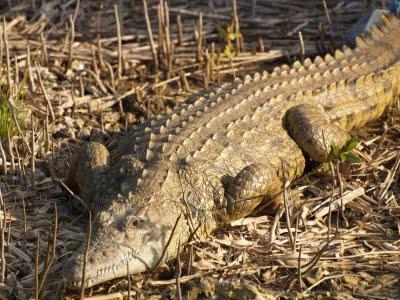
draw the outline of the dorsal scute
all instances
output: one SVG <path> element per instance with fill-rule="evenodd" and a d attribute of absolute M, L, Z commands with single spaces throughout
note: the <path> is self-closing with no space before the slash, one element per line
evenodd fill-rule
<path fill-rule="evenodd" d="M 303 66 L 304 64 L 304 67 L 308 68 L 313 64 L 310 58 L 306 58 L 304 61 Z"/>
<path fill-rule="evenodd" d="M 357 36 L 356 39 L 356 44 L 357 48 L 359 48 L 363 49 L 368 47 L 368 46 L 364 38 L 365 37 Z"/>
<path fill-rule="evenodd" d="M 334 54 L 335 58 L 335 59 L 340 60 L 344 58 L 345 58 L 345 56 L 343 52 L 339 50 L 336 50 Z"/>
<path fill-rule="evenodd" d="M 314 60 L 314 64 L 318 66 L 320 64 L 323 62 L 323 58 L 320 56 L 316 56 Z"/>
<path fill-rule="evenodd" d="M 329 64 L 330 63 L 335 61 L 335 59 L 331 54 L 327 53 L 324 58 L 324 61 Z"/>

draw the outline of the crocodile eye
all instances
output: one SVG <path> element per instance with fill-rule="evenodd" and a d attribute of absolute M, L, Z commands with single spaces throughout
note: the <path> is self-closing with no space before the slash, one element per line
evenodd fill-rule
<path fill-rule="evenodd" d="M 141 222 L 141 220 L 133 217 L 128 219 L 124 222 L 125 228 L 134 228 L 138 226 Z"/>

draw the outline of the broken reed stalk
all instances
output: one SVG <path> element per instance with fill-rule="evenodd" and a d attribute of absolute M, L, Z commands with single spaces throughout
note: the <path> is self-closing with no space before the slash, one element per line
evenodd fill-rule
<path fill-rule="evenodd" d="M 118 54 L 117 76 L 117 79 L 121 81 L 123 69 L 123 57 L 122 44 L 121 27 L 121 23 L 119 10 L 118 5 L 114 5 L 114 9 L 116 24 L 117 34 Z"/>
<path fill-rule="evenodd" d="M 2 145 L 1 139 L 0 141 L 0 152 L 2 160 L 2 171 L 5 176 L 8 172 L 7 163 L 6 154 Z"/>
<path fill-rule="evenodd" d="M 0 227 L 1 225 L 0 232 L 0 258 L 1 262 L 0 269 L 0 283 L 4 283 L 5 281 L 5 271 L 6 267 L 5 254 L 5 237 L 6 219 L 6 215 L 5 202 L 2 193 L 1 185 L 0 187 L 0 208 L 3 214 L 3 218 L 0 221 Z"/>
<path fill-rule="evenodd" d="M 181 219 L 182 215 L 181 213 L 177 218 L 170 235 L 168 240 L 166 244 L 163 249 L 162 253 L 156 265 L 155 269 L 157 269 L 162 263 L 164 259 L 165 255 L 170 243 L 171 242 L 178 224 L 180 219 Z"/>
<path fill-rule="evenodd" d="M 21 160 L 18 148 L 16 145 L 14 148 L 17 156 L 17 160 L 18 172 L 19 179 L 21 183 L 20 185 L 23 190 L 26 189 L 26 183 L 24 169 L 23 165 L 21 162 Z M 26 237 L 26 234 L 23 236 Z"/>
<path fill-rule="evenodd" d="M 10 157 L 11 167 L 12 172 L 15 172 L 16 168 L 15 163 L 15 158 L 14 153 L 12 149 L 13 149 L 13 139 L 11 138 L 10 129 L 7 123 L 6 126 L 7 135 L 8 145 L 8 153 Z"/>
<path fill-rule="evenodd" d="M 79 13 L 80 5 L 80 0 L 77 0 L 76 3 L 76 4 L 73 17 L 72 20 L 74 24 L 75 24 L 77 17 Z"/>
<path fill-rule="evenodd" d="M 17 55 L 14 55 L 14 59 L 15 75 L 15 81 L 14 81 L 16 86 L 18 87 L 19 83 L 20 83 L 19 74 L 19 68 Z"/>
<path fill-rule="evenodd" d="M 326 1 L 327 0 L 322 0 L 325 14 L 328 21 L 329 26 L 331 27 L 332 22 L 330 16 L 328 8 Z"/>
<path fill-rule="evenodd" d="M 39 300 L 39 265 L 40 247 L 40 231 L 37 231 L 36 242 L 36 246 L 35 265 L 35 300 Z"/>
<path fill-rule="evenodd" d="M 33 113 L 31 113 L 31 146 L 32 150 L 31 157 L 31 179 L 32 189 L 35 190 L 36 188 L 35 171 L 36 173 L 35 164 L 36 147 L 35 142 L 35 129 Z"/>
<path fill-rule="evenodd" d="M 48 54 L 47 49 L 46 42 L 43 31 L 42 31 L 40 35 L 41 39 L 42 47 L 43 61 L 45 65 L 47 65 L 49 61 L 48 58 Z"/>
<path fill-rule="evenodd" d="M 302 290 L 303 290 L 302 274 L 301 267 L 301 259 L 302 249 L 303 245 L 300 245 L 299 253 L 298 258 L 298 273 L 299 289 Z"/>
<path fill-rule="evenodd" d="M 157 11 L 158 31 L 158 42 L 159 58 L 161 61 L 161 65 L 164 61 L 163 58 L 164 60 L 167 51 L 166 50 L 166 46 L 164 37 L 165 19 L 164 20 L 163 0 L 160 0 L 158 5 L 157 6 Z"/>
<path fill-rule="evenodd" d="M 155 70 L 157 71 L 158 69 L 158 64 L 157 51 L 155 46 L 152 32 L 151 25 L 148 13 L 147 2 L 146 0 L 143 0 L 143 5 L 145 18 L 147 30 L 148 37 L 151 49 L 154 65 Z"/>
<path fill-rule="evenodd" d="M 16 204 L 16 197 L 14 197 L 14 202 L 12 210 L 9 215 L 10 216 L 9 219 L 7 234 L 7 246 L 10 246 L 11 235 L 12 222 L 13 220 L 11 216 L 15 214 Z M 3 224 L 6 225 L 6 224 L 7 223 Z"/>
<path fill-rule="evenodd" d="M 10 128 L 7 123 L 6 126 L 7 135 L 8 147 L 8 155 L 10 155 L 11 169 L 12 172 L 15 172 L 16 168 L 15 167 L 15 162 L 14 151 L 12 150 L 13 146 L 13 139 L 11 137 L 10 132 Z"/>
<path fill-rule="evenodd" d="M 101 75 L 97 64 L 97 60 L 95 52 L 95 47 L 93 44 L 91 48 L 92 52 L 92 62 L 94 73 L 95 71 L 96 76 L 100 78 L 100 74 Z"/>
<path fill-rule="evenodd" d="M 88 256 L 89 249 L 91 236 L 92 232 L 92 214 L 90 209 L 89 212 L 89 220 L 87 232 L 85 250 L 83 264 L 82 273 L 81 286 L 80 295 L 80 299 L 84 299 L 84 295 L 86 276 L 86 268 Z"/>
<path fill-rule="evenodd" d="M 198 23 L 195 32 L 197 33 L 195 34 L 196 40 L 196 60 L 197 62 L 201 62 L 203 57 L 202 51 L 203 49 L 203 14 L 201 10 L 198 15 Z"/>
<path fill-rule="evenodd" d="M 11 88 L 12 88 L 11 69 L 10 57 L 8 41 L 6 24 L 5 17 L 3 17 L 3 37 L 2 35 L 3 40 L 6 57 L 6 59 L 7 83 L 10 94 L 12 93 Z M 12 105 L 11 102 L 10 105 Z"/>
<path fill-rule="evenodd" d="M 339 166 L 339 162 L 337 162 L 336 165 L 336 174 L 339 185 L 340 201 L 340 213 L 344 221 L 345 225 L 345 227 L 348 227 L 348 221 L 344 213 L 345 205 L 343 202 L 343 183 L 342 178 L 340 172 Z"/>
<path fill-rule="evenodd" d="M 164 36 L 165 36 L 166 56 L 166 60 L 167 78 L 170 78 L 172 70 L 172 44 L 170 38 L 170 25 L 169 12 L 168 3 L 164 1 L 164 28 L 165 32 Z"/>
<path fill-rule="evenodd" d="M 180 240 L 179 240 L 177 252 L 177 268 L 176 277 L 177 295 L 177 299 L 181 300 L 182 299 L 182 295 L 181 284 L 180 280 L 182 273 L 181 266 L 180 253 L 180 249 L 181 243 L 180 245 Z"/>
<path fill-rule="evenodd" d="M 301 61 L 303 61 L 305 57 L 305 49 L 304 42 L 303 38 L 302 33 L 300 30 L 298 33 L 299 37 L 300 47 L 300 51 Z"/>
<path fill-rule="evenodd" d="M 290 214 L 288 206 L 287 188 L 287 184 L 286 180 L 284 180 L 284 184 L 283 193 L 284 203 L 286 218 L 286 222 L 291 249 L 293 251 L 295 250 L 295 246 L 294 241 L 293 234 L 291 230 L 291 225 Z"/>
<path fill-rule="evenodd" d="M 54 203 L 54 217 L 53 221 L 54 225 L 53 229 L 53 233 L 51 241 L 51 245 L 50 246 L 51 230 L 50 228 L 49 232 L 49 236 L 48 247 L 45 262 L 44 270 L 42 274 L 40 279 L 39 288 L 38 292 L 40 297 L 40 295 L 44 285 L 44 283 L 49 273 L 51 267 L 54 262 L 56 255 L 57 234 L 58 228 L 58 216 L 57 205 L 58 204 Z"/>
<path fill-rule="evenodd" d="M 182 69 L 180 72 L 180 81 L 182 89 L 185 92 L 189 92 L 190 90 L 190 89 L 186 76 L 185 72 Z"/>
<path fill-rule="evenodd" d="M 27 63 L 29 79 L 30 80 L 31 88 L 32 92 L 35 92 L 36 88 L 35 81 L 34 83 L 34 78 L 32 70 L 31 61 L 31 55 L 29 43 L 28 42 L 27 50 L 26 63 Z M 35 99 L 33 99 L 33 102 L 35 102 Z"/>
<path fill-rule="evenodd" d="M 35 66 L 37 74 L 40 87 L 43 95 L 48 106 L 50 112 L 51 118 L 53 122 L 56 120 L 54 111 L 50 100 L 49 97 L 46 92 L 43 81 L 42 80 L 39 68 L 36 62 L 35 61 Z"/>
<path fill-rule="evenodd" d="M 181 13 L 178 13 L 176 19 L 178 31 L 178 45 L 179 47 L 183 47 L 183 30 L 181 17 Z"/>
<path fill-rule="evenodd" d="M 236 0 L 232 0 L 232 9 L 234 24 L 234 32 L 237 36 L 236 41 L 236 47 L 237 53 L 244 52 L 244 41 L 243 37 L 240 32 L 240 26 L 238 14 L 237 9 L 237 5 Z"/>
<path fill-rule="evenodd" d="M 99 64 L 100 64 L 100 68 L 103 68 L 105 64 L 104 61 L 102 53 L 102 47 L 101 40 L 99 35 L 97 35 L 97 53 Z"/>
<path fill-rule="evenodd" d="M 26 209 L 25 198 L 22 199 L 23 211 L 23 226 L 24 224 L 23 228 L 25 229 L 23 229 L 24 237 L 24 244 L 26 245 L 27 226 L 27 218 Z"/>
<path fill-rule="evenodd" d="M 71 16 L 69 16 L 70 30 L 70 36 L 69 51 L 68 64 L 67 69 L 73 70 L 72 69 L 73 56 L 73 52 L 74 46 L 73 48 L 75 37 L 75 22 L 73 17 Z"/>

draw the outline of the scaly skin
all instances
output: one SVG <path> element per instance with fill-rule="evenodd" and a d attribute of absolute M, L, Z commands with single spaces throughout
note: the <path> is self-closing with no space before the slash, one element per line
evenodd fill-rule
<path fill-rule="evenodd" d="M 317 161 L 325 161 L 331 142 L 341 145 L 349 138 L 349 131 L 379 117 L 398 95 L 400 88 L 400 21 L 393 17 L 385 18 L 381 27 L 372 29 L 366 37 L 358 39 L 357 48 L 353 50 L 336 51 L 335 56 L 317 57 L 313 63 L 308 59 L 302 64 L 296 61 L 291 68 L 283 66 L 272 73 L 257 74 L 207 91 L 188 100 L 169 115 L 163 115 L 140 124 L 132 134 L 123 139 L 111 154 L 99 143 L 89 143 L 77 152 L 69 169 L 68 181 L 88 204 L 95 215 L 86 268 L 86 288 L 127 274 L 127 266 L 132 274 L 156 268 L 160 262 L 175 258 L 177 252 L 193 233 L 203 236 L 231 221 L 250 214 L 256 206 L 269 204 L 272 210 L 281 204 L 280 192 L 284 181 L 290 181 L 303 174 L 306 155 Z M 84 248 L 63 267 L 63 274 L 68 286 L 79 287 L 81 282 Z"/>

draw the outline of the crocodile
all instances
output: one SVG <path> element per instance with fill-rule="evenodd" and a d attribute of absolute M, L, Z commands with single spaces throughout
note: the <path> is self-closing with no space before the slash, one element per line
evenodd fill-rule
<path fill-rule="evenodd" d="M 276 67 L 273 71 L 244 76 L 196 94 L 174 108 L 173 112 L 156 116 L 140 123 L 110 151 L 103 145 L 95 142 L 87 143 L 77 150 L 70 163 L 67 180 L 71 188 L 78 193 L 93 213 L 93 228 L 89 246 L 82 246 L 63 266 L 63 277 L 67 286 L 73 288 L 88 287 L 131 274 L 139 273 L 156 268 L 163 262 L 176 258 L 177 254 L 193 236 L 205 237 L 233 221 L 251 214 L 260 205 L 272 213 L 282 206 L 282 189 L 285 184 L 299 177 L 304 171 L 307 159 L 322 163 L 328 159 L 328 150 L 332 144 L 343 145 L 350 139 L 350 131 L 382 116 L 386 108 L 393 104 L 400 92 L 400 21 L 397 17 L 384 15 L 381 23 L 357 39 L 357 46 L 353 49 L 346 46 L 332 54 Z"/>

